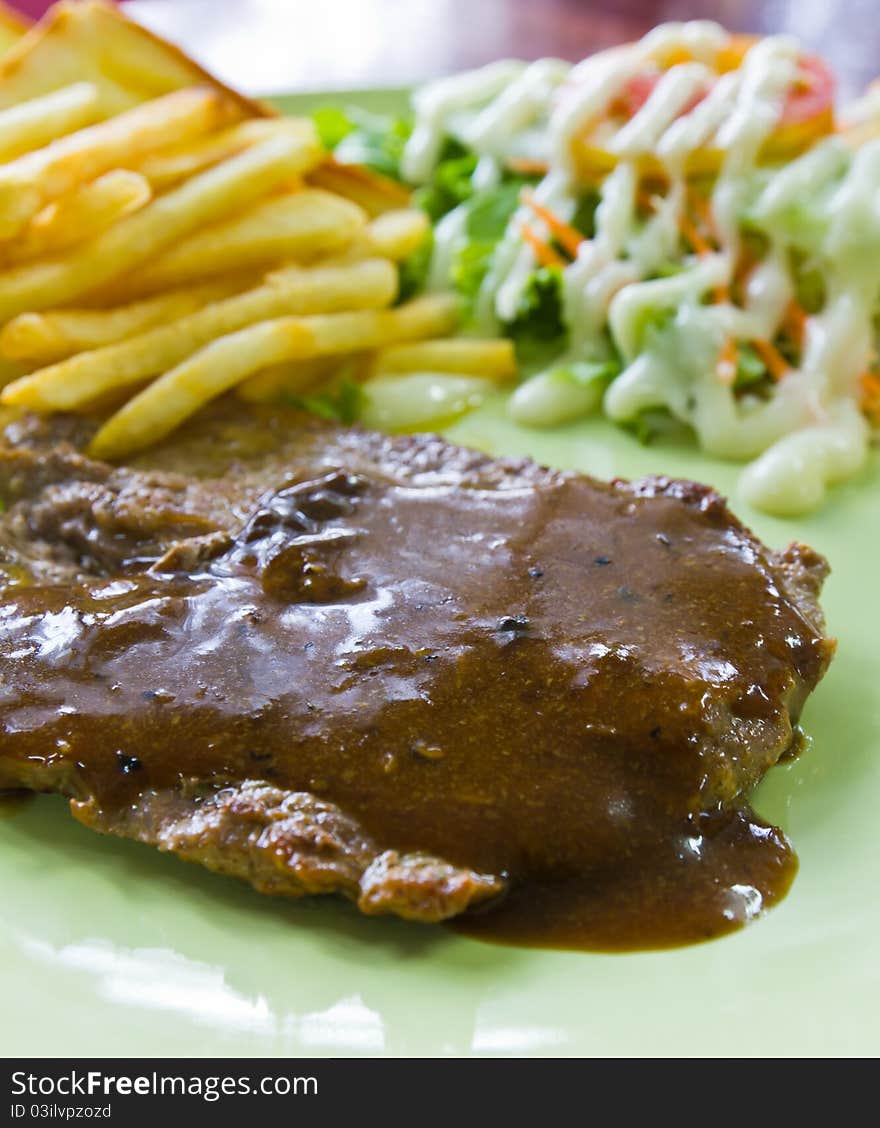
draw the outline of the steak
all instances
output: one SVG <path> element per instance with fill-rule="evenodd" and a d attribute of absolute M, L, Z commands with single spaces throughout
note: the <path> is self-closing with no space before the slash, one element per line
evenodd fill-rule
<path fill-rule="evenodd" d="M 226 401 L 126 467 L 97 462 L 80 454 L 93 428 L 88 421 L 27 416 L 7 422 L 0 450 L 0 567 L 7 578 L 0 602 L 0 787 L 62 792 L 78 819 L 98 831 L 138 839 L 274 894 L 343 893 L 364 911 L 433 922 L 460 916 L 468 930 L 531 943 L 624 947 L 675 943 L 725 931 L 780 895 L 793 874 L 792 853 L 782 833 L 760 823 L 746 806 L 747 795 L 772 764 L 798 750 L 797 717 L 833 654 L 817 602 L 826 562 L 804 545 L 773 554 L 733 517 L 720 497 L 705 486 L 660 478 L 607 484 L 522 461 L 497 460 L 424 435 L 395 438 Z"/>

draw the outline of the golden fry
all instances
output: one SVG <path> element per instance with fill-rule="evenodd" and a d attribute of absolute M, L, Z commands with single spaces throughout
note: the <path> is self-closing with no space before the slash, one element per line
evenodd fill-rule
<path fill-rule="evenodd" d="M 446 373 L 473 375 L 504 382 L 517 374 L 516 356 L 512 341 L 505 339 L 483 340 L 464 338 L 430 340 L 407 344 L 396 345 L 377 351 L 373 361 L 373 371 L 384 376 L 392 374 L 407 374 L 417 372 Z"/>
<path fill-rule="evenodd" d="M 74 189 L 43 209 L 17 237 L 8 243 L 0 243 L 0 264 L 11 265 L 57 253 L 97 235 L 117 220 L 144 206 L 150 199 L 152 194 L 149 182 L 137 172 L 119 169 L 107 173 Z"/>
<path fill-rule="evenodd" d="M 114 458 L 150 445 L 167 434 L 206 403 L 224 392 L 255 370 L 282 362 L 300 347 L 299 339 L 308 337 L 295 318 L 260 323 L 218 339 L 151 384 L 114 414 L 93 439 L 89 451 L 95 458 Z"/>
<path fill-rule="evenodd" d="M 0 111 L 0 160 L 9 161 L 25 153 L 42 147 L 56 139 L 90 124 L 99 118 L 101 107 L 98 88 L 91 82 L 77 82 L 42 96 L 27 100 Z"/>
<path fill-rule="evenodd" d="M 420 298 L 390 310 L 368 311 L 301 318 L 300 323 L 308 327 L 309 335 L 307 351 L 291 355 L 290 359 L 345 353 L 377 348 L 402 341 L 416 340 L 448 333 L 456 327 L 459 319 L 458 300 L 450 295 L 432 295 Z"/>
<path fill-rule="evenodd" d="M 7 321 L 21 312 L 36 311 L 62 304 L 106 285 L 198 228 L 263 196 L 315 159 L 316 148 L 280 134 L 205 172 L 155 200 L 137 213 L 126 217 L 94 239 L 61 257 L 0 272 L 0 321 Z"/>
<path fill-rule="evenodd" d="M 326 356 L 299 361 L 290 361 L 264 369 L 238 384 L 235 390 L 237 395 L 246 402 L 263 403 L 276 402 L 285 395 L 301 394 L 330 379 L 340 364 L 340 356 Z"/>
<path fill-rule="evenodd" d="M 430 225 L 427 215 L 420 210 L 410 208 L 390 210 L 372 219 L 367 225 L 362 235 L 353 244 L 351 253 L 377 254 L 400 262 L 419 249 L 428 235 Z"/>
<path fill-rule="evenodd" d="M 95 458 L 116 458 L 156 442 L 211 400 L 259 370 L 287 361 L 361 350 L 396 341 L 411 339 L 437 332 L 448 332 L 458 320 L 458 304 L 454 298 L 438 296 L 419 299 L 393 310 L 365 311 L 308 317 L 286 317 L 259 323 L 219 338 L 152 383 L 121 408 L 98 432 L 89 449 Z"/>
<path fill-rule="evenodd" d="M 24 373 L 24 368 L 20 363 L 0 357 L 0 389 L 15 380 L 21 378 Z"/>
<path fill-rule="evenodd" d="M 358 204 L 371 216 L 378 216 L 389 210 L 406 208 L 410 201 L 410 192 L 402 184 L 362 166 L 342 164 L 330 158 L 326 160 L 310 173 L 309 182 L 338 194 Z"/>
<path fill-rule="evenodd" d="M 246 288 L 244 279 L 233 277 L 161 294 L 135 303 L 107 309 L 59 309 L 41 313 L 24 313 L 9 322 L 0 331 L 0 354 L 27 362 L 32 366 L 42 366 L 82 351 L 98 349 L 143 332 L 153 327 L 178 320 L 205 306 Z"/>
<path fill-rule="evenodd" d="M 209 132 L 233 118 L 237 108 L 217 90 L 197 87 L 176 92 L 143 104 L 109 119 L 67 135 L 42 148 L 26 154 L 0 167 L 0 237 L 8 238 L 14 235 L 46 204 L 85 181 L 92 180 L 110 169 L 123 167 L 134 158 L 175 141 Z"/>
<path fill-rule="evenodd" d="M 303 132 L 303 122 L 283 118 L 279 119 L 257 119 L 244 121 L 209 135 L 148 154 L 135 164 L 137 171 L 147 178 L 156 192 L 164 191 L 169 187 L 209 167 L 238 153 L 255 143 L 282 131 Z"/>
<path fill-rule="evenodd" d="M 322 190 L 306 189 L 266 199 L 243 215 L 198 232 L 183 240 L 122 284 L 123 294 L 132 297 L 155 292 L 207 277 L 222 271 L 240 271 L 275 265 L 284 260 L 309 259 L 344 248 L 364 226 L 366 216 L 356 205 Z"/>
<path fill-rule="evenodd" d="M 127 387 L 174 366 L 215 338 L 258 322 L 291 314 L 308 314 L 326 310 L 367 309 L 391 303 L 397 290 L 396 268 L 386 260 L 375 259 L 352 264 L 306 268 L 290 268 L 267 279 L 261 287 L 207 306 L 184 318 L 98 350 L 83 353 L 37 371 L 8 386 L 2 393 L 1 402 L 45 410 L 69 410 L 89 404 L 111 389 Z"/>

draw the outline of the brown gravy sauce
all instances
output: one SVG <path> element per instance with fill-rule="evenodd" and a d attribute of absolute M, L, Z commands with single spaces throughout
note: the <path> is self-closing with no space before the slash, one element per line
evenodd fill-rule
<path fill-rule="evenodd" d="M 135 574 L 78 584 L 8 589 L 3 600 L 0 661 L 9 672 L 0 701 L 0 785 L 14 785 L 27 763 L 38 763 L 67 795 L 93 796 L 108 810 L 135 803 L 146 788 L 172 788 L 188 777 L 214 786 L 254 777 L 323 797 L 357 819 L 376 840 L 400 850 L 422 850 L 510 880 L 506 896 L 452 926 L 479 939 L 545 947 L 615 950 L 689 944 L 732 930 L 784 896 L 795 874 L 796 859 L 782 832 L 759 822 L 741 798 L 792 742 L 790 719 L 828 661 L 827 642 L 781 590 L 780 575 L 760 545 L 727 515 L 668 497 L 643 497 L 573 477 L 510 492 L 438 486 L 426 491 L 338 472 L 274 492 L 230 549 L 198 574 Z"/>
<path fill-rule="evenodd" d="M 737 930 L 785 897 L 797 872 L 797 858 L 782 832 L 762 822 L 746 807 L 723 818 L 721 826 L 704 836 L 669 836 L 613 867 L 564 881 L 530 881 L 514 887 L 497 904 L 453 921 L 450 926 L 457 932 L 485 941 L 521 946 L 613 952 L 676 947 L 712 939 Z"/>

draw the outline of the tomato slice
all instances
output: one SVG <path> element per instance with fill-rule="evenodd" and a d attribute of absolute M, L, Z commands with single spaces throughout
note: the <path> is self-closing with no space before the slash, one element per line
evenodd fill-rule
<path fill-rule="evenodd" d="M 775 129 L 767 139 L 761 153 L 763 159 L 776 160 L 792 157 L 803 151 L 818 138 L 834 130 L 835 78 L 827 64 L 817 56 L 804 54 L 798 58 L 796 78 L 787 95 Z M 649 63 L 644 70 L 629 79 L 608 107 L 606 123 L 618 127 L 635 116 L 649 100 L 666 70 Z M 616 158 L 601 133 L 594 134 L 595 123 L 574 143 L 580 150 L 579 159 L 585 170 L 584 175 L 593 177 L 614 167 Z M 738 68 L 749 50 L 757 41 L 756 37 L 733 36 L 724 56 L 717 61 L 719 75 Z M 709 146 L 692 154 L 688 165 L 694 174 L 717 171 L 723 155 Z M 713 84 L 708 83 L 705 89 L 698 91 L 681 110 L 679 116 L 688 115 L 707 95 Z M 643 162 L 650 167 L 652 158 L 648 156 Z"/>
<path fill-rule="evenodd" d="M 827 65 L 819 56 L 809 55 L 799 59 L 798 74 L 795 84 L 789 92 L 781 117 L 782 125 L 794 125 L 813 120 L 832 111 L 836 90 L 836 79 Z"/>
<path fill-rule="evenodd" d="M 797 79 L 787 98 L 781 117 L 781 125 L 801 124 L 827 113 L 832 109 L 836 90 L 836 80 L 829 67 L 819 56 L 805 55 L 799 60 Z M 610 116 L 629 120 L 645 105 L 656 88 L 662 76 L 662 71 L 652 70 L 634 75 L 610 105 Z M 706 96 L 707 90 L 698 95 L 682 109 L 682 115 L 689 112 Z M 744 44 L 751 45 L 743 36 Z"/>
<path fill-rule="evenodd" d="M 656 88 L 662 76 L 661 72 L 647 71 L 635 75 L 629 80 L 615 100 L 610 104 L 609 111 L 611 117 L 629 120 L 645 105 Z M 705 97 L 709 89 L 699 90 L 681 109 L 678 116 L 684 116 L 697 106 Z"/>
<path fill-rule="evenodd" d="M 659 72 L 653 71 L 636 74 L 631 77 L 618 95 L 611 104 L 609 108 L 611 117 L 622 117 L 629 120 L 645 105 L 658 84 L 661 76 Z"/>

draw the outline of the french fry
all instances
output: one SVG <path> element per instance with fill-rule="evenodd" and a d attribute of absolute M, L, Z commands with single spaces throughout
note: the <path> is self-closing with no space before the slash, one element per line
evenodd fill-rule
<path fill-rule="evenodd" d="M 106 285 L 205 224 L 270 192 L 316 158 L 316 145 L 281 134 L 255 146 L 188 181 L 132 215 L 124 218 L 93 240 L 61 257 L 18 267 L 0 273 L 0 322 L 26 311 L 38 311 L 67 302 Z"/>
<path fill-rule="evenodd" d="M 230 388 L 254 370 L 280 363 L 303 347 L 309 335 L 295 318 L 260 323 L 213 341 L 180 365 L 165 374 L 120 408 L 98 432 L 89 447 L 90 454 L 96 458 L 114 458 L 150 445 L 167 434 L 206 403 Z"/>
<path fill-rule="evenodd" d="M 351 253 L 356 254 L 362 252 L 369 255 L 380 255 L 400 262 L 419 249 L 429 232 L 430 224 L 427 215 L 419 209 L 394 209 L 370 220 L 363 233 L 353 244 Z"/>
<path fill-rule="evenodd" d="M 246 289 L 245 281 L 238 276 L 205 283 L 200 286 L 163 293 L 142 301 L 108 309 L 61 309 L 40 313 L 24 313 L 9 322 L 0 331 L 0 355 L 24 361 L 32 366 L 41 366 L 82 351 L 98 349 L 143 332 L 155 326 L 178 320 L 214 302 Z"/>
<path fill-rule="evenodd" d="M 396 345 L 377 351 L 373 359 L 373 372 L 383 375 L 427 372 L 475 375 L 501 383 L 517 375 L 517 364 L 513 342 L 507 339 L 482 340 L 462 338 L 428 340 L 415 343 Z"/>
<path fill-rule="evenodd" d="M 361 206 L 369 215 L 375 217 L 389 210 L 406 208 L 410 201 L 410 192 L 401 184 L 362 166 L 342 164 L 330 158 L 325 160 L 311 172 L 309 180 L 314 186 L 321 187 L 347 198 Z"/>
<path fill-rule="evenodd" d="M 149 183 L 141 174 L 118 168 L 72 190 L 39 212 L 18 237 L 0 246 L 0 264 L 11 265 L 57 253 L 97 235 L 118 219 L 144 206 L 153 195 Z"/>
<path fill-rule="evenodd" d="M 419 298 L 392 309 L 368 310 L 278 320 L 294 321 L 307 331 L 307 338 L 296 337 L 300 347 L 299 351 L 286 353 L 282 359 L 300 360 L 362 351 L 400 342 L 432 337 L 450 332 L 457 326 L 459 318 L 459 300 L 452 295 L 438 294 Z"/>
<path fill-rule="evenodd" d="M 37 98 L 30 99 L 0 111 L 0 160 L 7 161 L 44 146 L 58 138 L 92 123 L 99 117 L 101 108 L 98 88 L 91 82 L 77 82 Z"/>
<path fill-rule="evenodd" d="M 10 238 L 20 230 L 44 205 L 80 184 L 164 145 L 205 134 L 232 120 L 238 111 L 231 101 L 211 87 L 197 87 L 168 94 L 101 122 L 69 134 L 47 145 L 0 166 L 0 238 Z"/>
<path fill-rule="evenodd" d="M 156 192 L 162 192 L 172 185 L 240 152 L 251 145 L 276 133 L 300 125 L 288 119 L 255 119 L 242 122 L 196 140 L 148 154 L 133 164 L 137 171 L 147 178 Z"/>
<path fill-rule="evenodd" d="M 14 361 L 0 357 L 0 390 L 14 380 L 21 378 L 25 371 L 22 365 Z"/>
<path fill-rule="evenodd" d="M 270 367 L 251 376 L 236 386 L 235 391 L 239 398 L 247 402 L 266 403 L 276 401 L 285 395 L 295 395 L 304 393 L 330 379 L 340 362 L 340 358 L 336 356 L 326 356 L 299 361 L 290 361 Z"/>
<path fill-rule="evenodd" d="M 207 277 L 220 271 L 239 271 L 274 265 L 284 260 L 314 259 L 319 255 L 338 251 L 346 246 L 364 226 L 366 218 L 361 209 L 348 201 L 321 190 L 307 189 L 263 200 L 248 213 L 198 232 L 183 240 L 122 284 L 122 293 L 127 297 L 136 297 Z"/>
<path fill-rule="evenodd" d="M 204 405 L 259 370 L 282 362 L 357 351 L 383 344 L 449 331 L 458 320 L 458 304 L 455 298 L 439 295 L 419 299 L 393 310 L 365 311 L 308 317 L 288 317 L 262 322 L 215 340 L 141 391 L 106 422 L 92 441 L 88 452 L 96 458 L 116 458 L 157 442 Z"/>
<path fill-rule="evenodd" d="M 44 410 L 69 410 L 87 405 L 112 389 L 124 388 L 167 370 L 216 338 L 257 323 L 290 314 L 308 314 L 320 311 L 367 309 L 388 305 L 396 293 L 397 279 L 395 267 L 387 260 L 375 259 L 333 267 L 291 268 L 270 277 L 261 287 L 208 306 L 184 318 L 98 350 L 78 354 L 56 364 L 41 369 L 9 385 L 0 396 L 1 402 Z"/>

